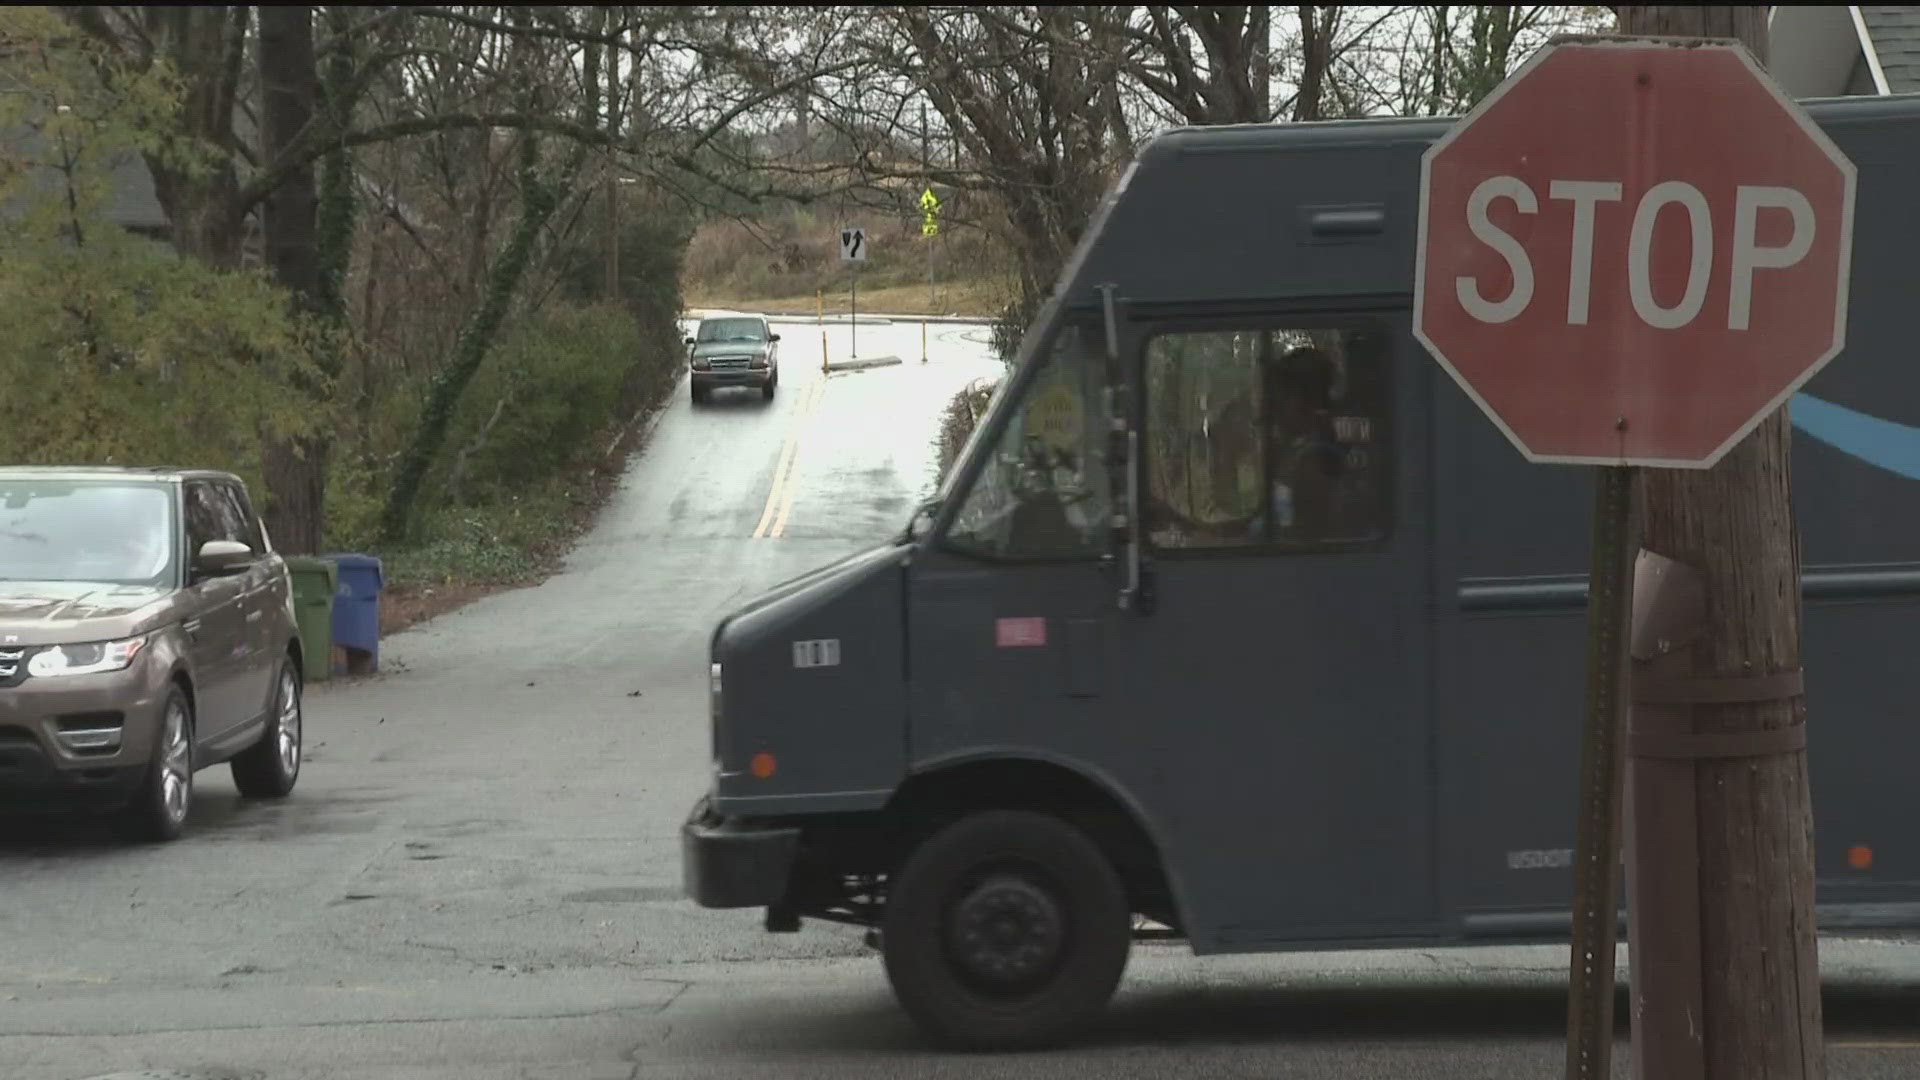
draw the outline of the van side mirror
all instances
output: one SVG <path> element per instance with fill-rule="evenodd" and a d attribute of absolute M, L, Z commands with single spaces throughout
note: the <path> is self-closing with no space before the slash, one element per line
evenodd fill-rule
<path fill-rule="evenodd" d="M 247 544 L 226 540 L 212 540 L 203 544 L 195 556 L 193 567 L 197 574 L 210 577 L 228 576 L 245 569 L 255 560 L 254 552 Z"/>

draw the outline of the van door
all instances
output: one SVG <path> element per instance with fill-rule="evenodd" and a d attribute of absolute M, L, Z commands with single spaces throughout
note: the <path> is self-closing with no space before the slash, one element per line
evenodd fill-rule
<path fill-rule="evenodd" d="M 938 537 L 917 552 L 909 573 L 910 761 L 917 768 L 969 758 L 1008 756 L 1054 760 L 1114 782 L 1109 763 L 1119 748 L 1103 719 L 1110 661 L 1106 653 L 1114 604 L 1114 577 L 1108 561 L 1111 493 L 1105 455 L 1107 377 L 1103 338 L 1097 326 L 1068 324 L 1056 332 L 1035 369 L 1021 373 L 1001 392 L 1014 395 L 990 437 L 970 475 L 959 478 L 957 502 Z"/>
<path fill-rule="evenodd" d="M 1165 812 L 1195 949 L 1252 948 L 1306 939 L 1361 939 L 1430 931 L 1434 922 L 1426 621 L 1430 518 L 1423 495 L 1426 360 L 1411 350 L 1404 311 L 1159 321 L 1147 327 L 1138 354 L 1143 447 L 1138 468 L 1153 608 L 1119 622 L 1116 698 L 1132 715 L 1125 729 L 1161 726 L 1178 731 Z"/>

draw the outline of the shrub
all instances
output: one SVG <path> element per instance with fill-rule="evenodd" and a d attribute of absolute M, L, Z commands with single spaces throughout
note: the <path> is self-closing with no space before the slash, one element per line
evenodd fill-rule
<path fill-rule="evenodd" d="M 10 257 L 0 269 L 0 324 L 9 327 L 0 354 L 0 461 L 28 464 L 89 463 L 215 467 L 237 471 L 258 487 L 260 434 L 306 431 L 316 418 L 306 415 L 291 385 L 291 373 L 306 363 L 302 335 L 279 291 L 254 272 L 223 273 L 175 257 L 162 246 L 98 223 L 83 250 L 57 240 L 38 242 L 15 231 L 6 236 Z"/>
<path fill-rule="evenodd" d="M 977 426 L 999 384 L 985 380 L 977 380 L 960 392 L 951 400 L 943 413 L 936 441 L 940 480 L 943 481 Z"/>

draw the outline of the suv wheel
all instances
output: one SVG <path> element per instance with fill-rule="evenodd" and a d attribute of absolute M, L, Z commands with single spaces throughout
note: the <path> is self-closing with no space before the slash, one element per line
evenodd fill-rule
<path fill-rule="evenodd" d="M 146 775 L 138 791 L 116 820 L 116 826 L 122 834 L 134 839 L 156 841 L 171 841 L 181 834 L 191 807 L 194 769 L 192 747 L 193 725 L 192 708 L 183 690 L 175 684 L 170 690 L 163 709 L 161 727 Z"/>
<path fill-rule="evenodd" d="M 295 785 L 301 764 L 303 724 L 300 676 L 292 656 L 283 658 L 278 675 L 272 714 L 260 739 L 231 762 L 233 780 L 242 795 L 249 798 L 281 798 L 289 794 Z"/>

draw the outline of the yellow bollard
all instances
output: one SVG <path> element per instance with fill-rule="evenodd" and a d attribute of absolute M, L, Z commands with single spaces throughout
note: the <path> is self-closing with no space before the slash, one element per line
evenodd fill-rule
<path fill-rule="evenodd" d="M 927 347 L 927 323 L 923 318 L 922 327 L 922 360 L 923 364 L 927 362 L 928 358 Z"/>

